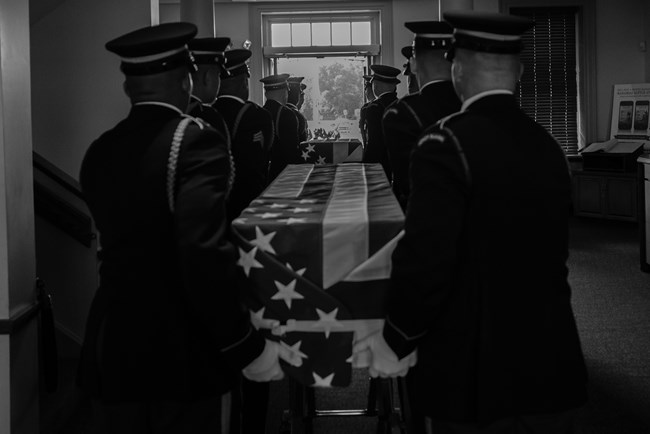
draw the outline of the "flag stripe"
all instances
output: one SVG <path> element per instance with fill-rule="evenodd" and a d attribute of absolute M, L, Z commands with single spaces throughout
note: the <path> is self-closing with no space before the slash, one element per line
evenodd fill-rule
<path fill-rule="evenodd" d="M 265 198 L 297 198 L 301 194 L 305 184 L 309 178 L 314 166 L 301 164 L 303 165 L 288 165 L 282 173 L 282 176 L 278 176 L 261 196 Z"/>
<path fill-rule="evenodd" d="M 332 142 L 333 151 L 333 155 L 332 162 L 335 163 L 340 163 L 346 160 L 348 156 L 348 147 L 349 149 L 348 143 L 344 142 Z"/>
<path fill-rule="evenodd" d="M 338 282 L 347 275 L 359 264 L 363 263 L 368 257 L 368 246 L 369 222 L 367 208 L 368 191 L 364 165 L 351 163 L 337 166 L 334 183 L 328 206 L 323 221 L 323 288 L 326 289 Z"/>

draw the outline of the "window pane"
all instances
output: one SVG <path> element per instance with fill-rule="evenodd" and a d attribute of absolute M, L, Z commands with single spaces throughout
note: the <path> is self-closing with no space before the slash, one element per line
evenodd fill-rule
<path fill-rule="evenodd" d="M 290 24 L 279 24 L 275 23 L 271 25 L 271 43 L 272 47 L 286 47 L 291 46 L 291 39 Z"/>
<path fill-rule="evenodd" d="M 326 23 L 312 23 L 312 45 L 317 46 L 331 46 L 330 33 L 330 22 Z"/>
<path fill-rule="evenodd" d="M 332 25 L 332 45 L 351 45 L 350 22 L 333 22 Z"/>
<path fill-rule="evenodd" d="M 310 46 L 311 44 L 311 34 L 310 23 L 291 23 L 291 39 L 293 47 Z"/>
<path fill-rule="evenodd" d="M 371 29 L 370 22 L 354 22 L 351 24 L 352 28 L 352 45 L 367 45 L 371 44 Z"/>

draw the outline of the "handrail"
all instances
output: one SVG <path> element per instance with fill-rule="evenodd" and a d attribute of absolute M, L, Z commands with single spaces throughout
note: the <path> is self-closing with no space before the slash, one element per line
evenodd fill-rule
<path fill-rule="evenodd" d="M 84 205 L 80 205 L 78 198 L 82 204 L 86 204 L 78 182 L 37 153 L 33 151 L 33 163 L 34 169 L 44 176 L 34 178 L 34 206 L 35 212 L 85 246 L 90 248 L 95 237 L 92 225 L 92 219 Z M 48 182 L 42 182 L 45 176 Z M 74 198 L 67 194 L 71 193 Z"/>
<path fill-rule="evenodd" d="M 33 151 L 33 165 L 51 179 L 79 198 L 83 200 L 84 198 L 82 193 L 80 184 L 73 178 L 50 162 L 35 151 Z"/>

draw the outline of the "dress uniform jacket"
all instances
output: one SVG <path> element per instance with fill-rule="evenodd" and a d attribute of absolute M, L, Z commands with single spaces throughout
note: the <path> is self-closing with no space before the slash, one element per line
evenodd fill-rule
<path fill-rule="evenodd" d="M 411 372 L 422 412 L 437 419 L 460 422 L 486 422 L 508 416 L 556 412 L 573 408 L 585 402 L 586 371 L 570 300 L 571 292 L 567 279 L 568 231 L 571 197 L 570 173 L 563 151 L 547 131 L 524 114 L 511 93 L 484 96 L 470 104 L 465 111 L 451 116 L 425 132 L 411 158 L 411 194 L 406 215 L 405 234 L 394 252 L 387 320 L 383 333 L 386 340 L 400 358 L 418 348 L 418 362 Z"/>
<path fill-rule="evenodd" d="M 367 106 L 365 113 L 367 128 L 367 140 L 364 151 L 363 163 L 381 163 L 390 182 L 392 175 L 391 169 L 383 133 L 382 123 L 384 112 L 390 104 L 397 100 L 397 96 L 395 92 L 385 92 Z"/>
<path fill-rule="evenodd" d="M 263 106 L 270 114 L 273 120 L 274 130 L 274 141 L 271 150 L 269 177 L 269 181 L 273 181 L 288 164 L 299 163 L 299 146 L 300 142 L 298 129 L 299 125 L 298 121 L 292 110 L 274 100 L 268 99 Z"/>
<path fill-rule="evenodd" d="M 227 138 L 230 149 L 230 133 L 228 127 L 222 114 L 209 105 L 192 96 L 187 112 L 191 116 L 200 119 L 207 123 Z"/>
<path fill-rule="evenodd" d="M 245 101 L 235 96 L 229 95 L 223 95 L 216 100 L 213 106 L 223 117 L 228 127 L 231 139 L 231 150 L 235 167 L 235 177 L 227 208 L 229 221 L 237 217 L 266 187 L 268 183 L 268 174 L 269 154 L 273 138 L 273 122 L 269 113 L 260 106 L 250 101 Z"/>
<path fill-rule="evenodd" d="M 226 137 L 198 120 L 188 125 L 180 150 L 175 177 L 175 210 L 170 212 L 167 193 L 167 165 L 175 129 L 184 115 L 172 107 L 156 103 L 134 104 L 127 118 L 92 143 L 83 160 L 80 177 L 82 190 L 99 232 L 101 248 L 100 284 L 90 309 L 82 350 L 79 373 L 80 385 L 95 397 L 107 402 L 158 400 L 188 401 L 213 397 L 228 390 L 240 371 L 262 352 L 265 341 L 251 329 L 249 317 L 240 307 L 237 284 L 240 272 L 236 267 L 236 250 L 227 238 L 228 224 L 225 215 L 225 203 L 228 190 L 230 164 Z"/>
<path fill-rule="evenodd" d="M 460 110 L 461 103 L 455 92 L 452 82 L 447 80 L 441 80 L 425 84 L 419 92 L 407 95 L 394 103 L 385 111 L 383 121 L 384 137 L 389 157 L 393 180 L 393 190 L 402 207 L 406 208 L 409 191 L 409 159 L 411 152 L 423 130 L 433 125 L 440 119 Z"/>
<path fill-rule="evenodd" d="M 299 109 L 294 105 L 288 102 L 287 107 L 291 109 L 298 121 L 299 141 L 302 142 L 308 140 L 308 130 L 307 121 L 305 117 Z"/>

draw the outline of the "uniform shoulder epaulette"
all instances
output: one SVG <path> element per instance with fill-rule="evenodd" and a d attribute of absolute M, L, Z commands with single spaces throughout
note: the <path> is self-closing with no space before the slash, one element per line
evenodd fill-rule
<path fill-rule="evenodd" d="M 206 122 L 199 118 L 188 115 L 184 114 L 186 115 L 183 115 L 184 118 L 188 118 L 202 130 L 208 125 Z"/>
<path fill-rule="evenodd" d="M 459 112 L 453 113 L 447 116 L 440 119 L 438 123 L 441 129 L 445 128 L 451 122 L 459 119 L 464 116 L 468 112 L 460 111 Z"/>

